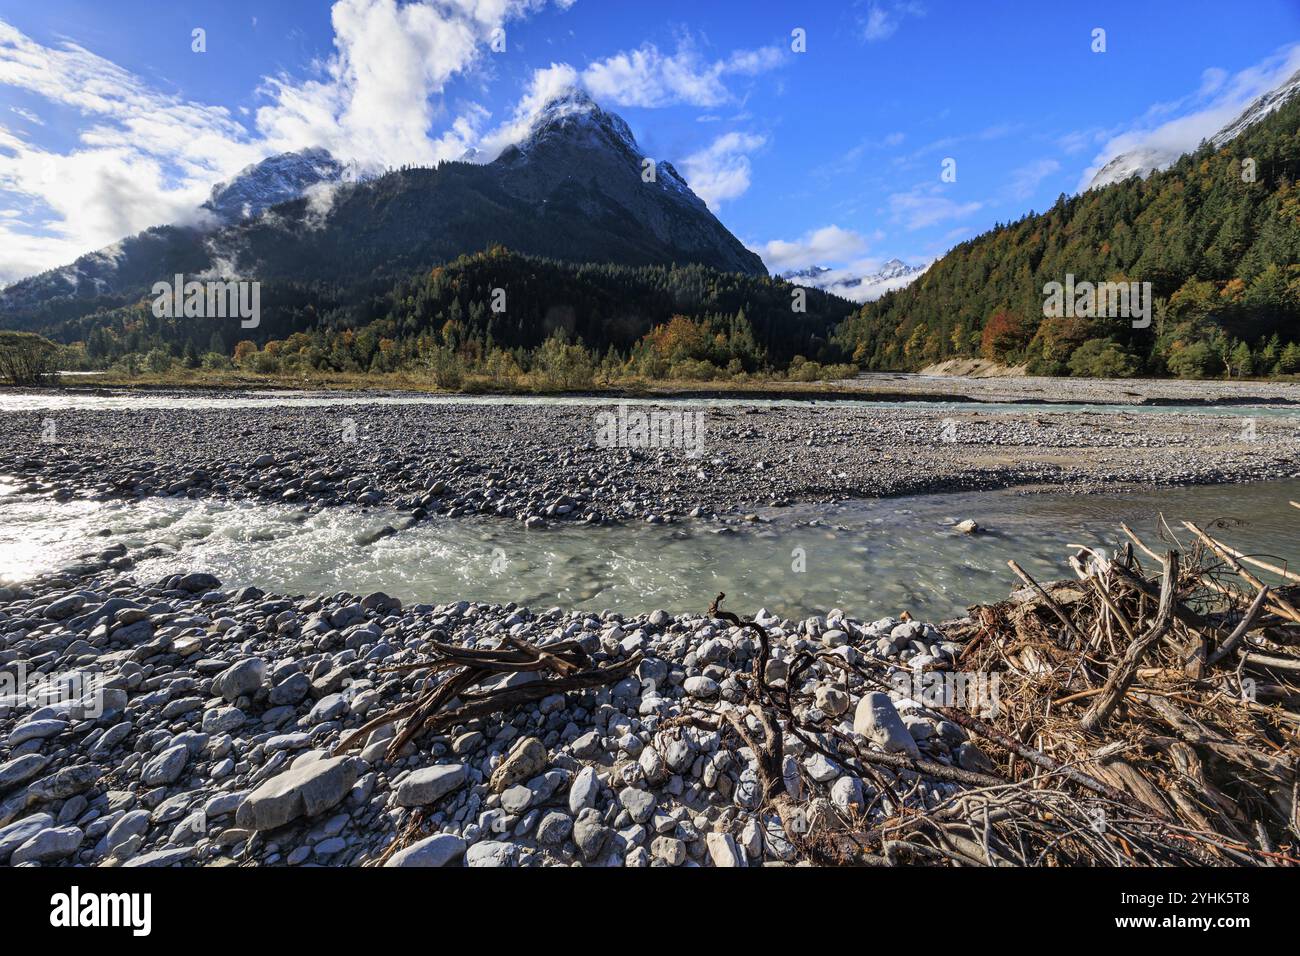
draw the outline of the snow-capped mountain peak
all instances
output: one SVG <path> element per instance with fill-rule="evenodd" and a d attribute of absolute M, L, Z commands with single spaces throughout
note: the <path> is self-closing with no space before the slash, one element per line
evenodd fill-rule
<path fill-rule="evenodd" d="M 1300 71 L 1296 71 L 1285 83 L 1257 98 L 1237 118 L 1222 129 L 1209 141 L 1213 147 L 1217 148 L 1230 141 L 1250 127 L 1281 107 L 1288 99 L 1300 91 Z"/>
<path fill-rule="evenodd" d="M 299 198 L 311 188 L 321 183 L 334 184 L 352 177 L 355 171 L 337 160 L 325 149 L 316 147 L 273 156 L 247 167 L 229 182 L 214 186 L 210 197 L 203 207 L 228 223 L 250 218 L 279 203 Z"/>
<path fill-rule="evenodd" d="M 1097 172 L 1089 183 L 1087 190 L 1100 188 L 1138 176 L 1145 178 L 1155 172 L 1167 168 L 1177 161 L 1184 152 L 1167 146 L 1143 145 L 1113 157 Z M 1221 147 L 1276 110 L 1300 90 L 1300 70 L 1281 85 L 1257 98 L 1239 115 L 1210 138 L 1209 143 L 1213 148 Z"/>
<path fill-rule="evenodd" d="M 799 270 L 793 270 L 782 273 L 780 277 L 796 285 L 820 289 L 829 293 L 857 302 L 874 301 L 888 292 L 905 287 L 927 270 L 928 266 L 911 266 L 899 259 L 893 258 L 884 263 L 877 271 L 864 274 L 848 269 L 836 269 L 815 265 Z"/>
<path fill-rule="evenodd" d="M 621 117 L 603 110 L 585 91 L 575 86 L 570 86 L 549 100 L 534 116 L 527 136 L 516 148 L 525 153 L 538 145 L 559 137 L 586 140 L 623 150 L 639 156 L 639 148 L 629 127 Z"/>
<path fill-rule="evenodd" d="M 609 158 L 619 166 L 632 169 L 641 175 L 647 158 L 641 150 L 628 124 L 618 115 L 600 107 L 587 92 L 577 86 L 569 86 L 548 100 L 532 118 L 527 135 L 519 142 L 503 151 L 496 162 L 505 166 L 515 166 L 544 157 L 543 162 L 556 161 L 566 164 L 567 173 L 582 175 L 588 171 L 587 158 L 577 158 L 568 150 L 590 151 Z M 688 184 L 671 163 L 665 160 L 655 160 L 655 182 L 662 189 L 695 206 L 704 207 L 704 203 L 691 190 Z"/>

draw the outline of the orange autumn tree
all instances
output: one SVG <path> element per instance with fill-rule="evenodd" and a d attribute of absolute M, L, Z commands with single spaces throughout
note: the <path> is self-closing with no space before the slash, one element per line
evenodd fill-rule
<path fill-rule="evenodd" d="M 656 357 L 671 362 L 689 358 L 707 358 L 714 344 L 714 338 L 705 322 L 693 320 L 686 316 L 674 315 L 668 323 L 655 326 L 642 338 L 642 343 L 654 352 Z"/>
<path fill-rule="evenodd" d="M 1030 330 L 1019 316 L 1007 310 L 998 310 L 985 324 L 981 338 L 981 355 L 991 361 L 1002 362 L 1021 349 L 1027 344 Z"/>

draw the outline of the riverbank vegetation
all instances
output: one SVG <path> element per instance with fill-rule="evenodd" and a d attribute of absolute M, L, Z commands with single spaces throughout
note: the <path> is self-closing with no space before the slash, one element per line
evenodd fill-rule
<path fill-rule="evenodd" d="M 583 388 L 633 380 L 750 381 L 777 378 L 805 382 L 844 377 L 857 371 L 829 340 L 836 325 L 851 311 L 851 303 L 819 291 L 797 288 L 781 280 L 720 272 L 700 266 L 642 267 L 573 264 L 522 256 L 497 247 L 417 275 L 340 288 L 322 283 L 262 283 L 260 321 L 245 329 L 238 320 L 157 317 L 146 300 L 60 318 L 59 307 L 26 322 L 68 346 L 68 368 L 108 371 L 119 378 L 233 371 L 264 376 L 430 375 L 441 388 L 459 389 L 465 382 L 484 381 L 498 387 Z"/>

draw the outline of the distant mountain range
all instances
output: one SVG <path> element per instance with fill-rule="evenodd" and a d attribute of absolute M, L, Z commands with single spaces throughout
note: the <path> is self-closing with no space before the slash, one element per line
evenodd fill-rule
<path fill-rule="evenodd" d="M 876 300 L 888 292 L 906 287 L 926 270 L 929 266 L 911 266 L 896 258 L 886 262 L 877 272 L 859 275 L 851 270 L 835 269 L 819 266 L 784 272 L 779 276 L 797 285 L 819 289 L 852 301 L 863 303 Z"/>
<path fill-rule="evenodd" d="M 57 269 L 17 282 L 0 293 L 0 315 L 25 314 L 57 301 L 64 316 L 83 299 L 88 310 L 139 299 L 157 282 L 180 272 L 192 277 L 210 274 L 256 279 L 355 281 L 428 267 L 499 244 L 521 253 L 561 260 L 634 265 L 699 264 L 727 271 L 766 277 L 765 265 L 718 221 L 669 162 L 659 162 L 649 177 L 643 167 L 644 157 L 626 123 L 575 88 L 549 101 L 533 120 L 527 136 L 489 163 L 455 162 L 432 168 L 406 168 L 364 181 L 323 149 L 273 156 L 214 189 L 203 209 L 212 214 L 202 226 L 158 226 Z"/>
<path fill-rule="evenodd" d="M 1097 172 L 1089 183 L 1088 190 L 1100 188 L 1137 176 L 1146 177 L 1153 172 L 1169 168 L 1184 152 L 1153 146 L 1142 146 L 1120 154 L 1109 161 Z M 1221 147 L 1274 112 L 1300 90 L 1300 70 L 1281 85 L 1256 99 L 1237 117 L 1217 132 L 1208 142 L 1212 148 Z"/>

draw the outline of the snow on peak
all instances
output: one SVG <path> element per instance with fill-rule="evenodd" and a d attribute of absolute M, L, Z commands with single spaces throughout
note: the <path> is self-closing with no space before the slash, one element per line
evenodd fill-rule
<path fill-rule="evenodd" d="M 534 145 L 559 137 L 567 137 L 598 142 L 628 151 L 639 156 L 640 152 L 634 137 L 626 122 L 616 114 L 605 111 L 581 88 L 571 85 L 546 102 L 533 118 L 528 135 L 518 148 L 525 153 Z"/>
<path fill-rule="evenodd" d="M 1167 168 L 1177 161 L 1184 153 L 1172 148 L 1149 145 L 1144 145 L 1115 156 L 1098 171 L 1088 185 L 1087 190 L 1100 188 L 1138 176 L 1145 178 L 1156 172 Z M 1210 138 L 1209 143 L 1215 149 L 1220 148 L 1275 111 L 1300 90 L 1300 70 L 1284 83 L 1256 98 L 1239 115 Z"/>
<path fill-rule="evenodd" d="M 818 289 L 860 303 L 876 300 L 888 292 L 905 287 L 927 270 L 928 266 L 910 266 L 898 258 L 888 260 L 874 273 L 861 274 L 849 269 L 836 269 L 815 265 L 803 269 L 784 272 L 779 277 L 798 285 Z"/>
<path fill-rule="evenodd" d="M 301 197 L 311 188 L 322 183 L 333 184 L 344 181 L 356 171 L 341 163 L 323 148 L 315 147 L 299 151 L 275 155 L 247 167 L 228 183 L 217 184 L 203 207 L 229 223 L 258 215 L 274 205 Z"/>

